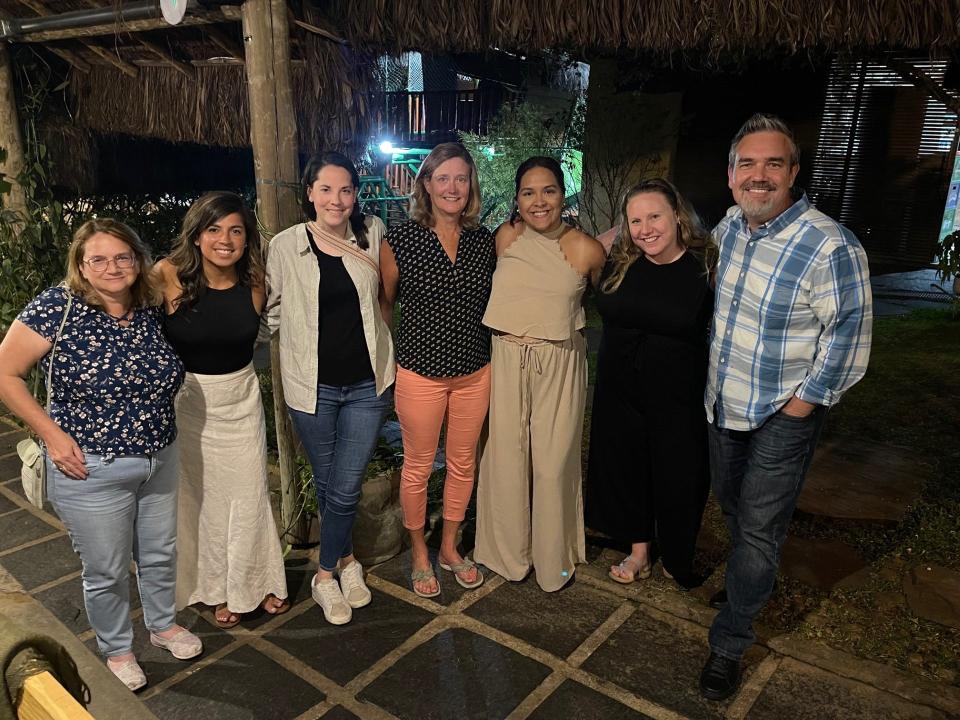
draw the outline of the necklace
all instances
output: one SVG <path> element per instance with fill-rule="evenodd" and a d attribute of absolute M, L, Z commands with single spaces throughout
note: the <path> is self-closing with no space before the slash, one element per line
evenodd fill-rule
<path fill-rule="evenodd" d="M 107 314 L 113 319 L 119 323 L 129 322 L 133 316 L 133 308 L 131 307 L 122 314 L 118 316 L 111 313 L 105 310 L 103 311 Z"/>

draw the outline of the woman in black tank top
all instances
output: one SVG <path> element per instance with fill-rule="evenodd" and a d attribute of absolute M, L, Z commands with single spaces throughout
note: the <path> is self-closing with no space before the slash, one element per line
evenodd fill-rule
<path fill-rule="evenodd" d="M 176 404 L 181 473 L 178 521 L 177 608 L 199 602 L 215 607 L 215 623 L 224 628 L 238 624 L 241 615 L 261 607 L 272 615 L 289 610 L 281 546 L 270 506 L 267 486 L 265 428 L 259 384 L 251 362 L 265 298 L 263 262 L 256 223 L 240 197 L 230 192 L 213 192 L 198 199 L 185 215 L 182 232 L 170 257 L 158 263 L 156 273 L 165 297 L 165 326 L 168 339 L 181 358 L 188 373 Z"/>

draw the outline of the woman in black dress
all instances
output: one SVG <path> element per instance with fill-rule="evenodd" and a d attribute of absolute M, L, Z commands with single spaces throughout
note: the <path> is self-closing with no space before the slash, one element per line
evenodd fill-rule
<path fill-rule="evenodd" d="M 705 415 L 702 402 L 707 370 L 709 325 L 714 301 L 709 277 L 716 260 L 716 248 L 694 212 L 671 183 L 660 178 L 643 181 L 626 193 L 621 210 L 622 226 L 600 281 L 597 303 L 603 326 L 593 407 L 586 500 L 588 525 L 632 546 L 630 554 L 610 570 L 610 578 L 624 584 L 649 577 L 655 556 L 650 547 L 654 541 L 663 560 L 665 574 L 687 588 L 698 583 L 693 570 L 694 547 L 709 489 Z"/>

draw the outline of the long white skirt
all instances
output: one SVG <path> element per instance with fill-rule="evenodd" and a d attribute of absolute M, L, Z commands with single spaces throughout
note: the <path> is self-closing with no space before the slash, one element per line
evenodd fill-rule
<path fill-rule="evenodd" d="M 269 593 L 284 599 L 287 595 L 281 545 L 271 509 L 267 485 L 265 427 L 258 381 L 251 365 L 227 375 L 201 375 L 188 372 L 176 403 L 181 469 L 178 512 L 176 605 L 178 609 L 197 602 L 213 605 L 225 603 L 235 614 L 255 610 Z"/>

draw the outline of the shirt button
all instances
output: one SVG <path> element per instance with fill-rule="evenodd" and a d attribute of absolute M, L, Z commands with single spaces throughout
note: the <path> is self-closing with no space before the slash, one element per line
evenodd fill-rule
<path fill-rule="evenodd" d="M 732 303 L 733 306 L 737 306 L 738 304 L 738 300 L 733 300 Z"/>
<path fill-rule="evenodd" d="M 744 278 L 745 276 L 745 272 L 741 272 L 740 274 L 740 278 Z"/>
<path fill-rule="evenodd" d="M 726 335 L 729 336 L 732 334 L 732 330 L 728 329 L 727 331 L 726 329 Z"/>
<path fill-rule="evenodd" d="M 720 359 L 720 363 L 722 364 L 726 362 L 726 360 L 725 356 L 721 356 Z"/>

